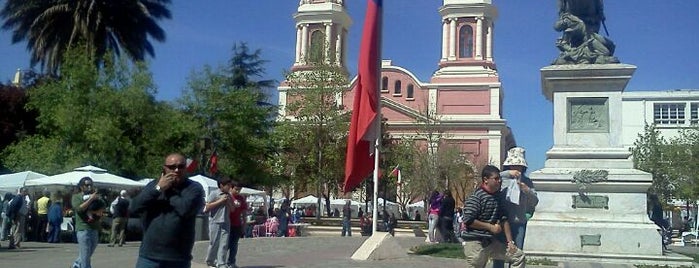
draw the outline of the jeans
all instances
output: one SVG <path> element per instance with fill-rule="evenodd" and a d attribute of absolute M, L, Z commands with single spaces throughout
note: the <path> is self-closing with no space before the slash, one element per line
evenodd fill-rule
<path fill-rule="evenodd" d="M 236 263 L 236 257 L 238 250 L 238 243 L 243 231 L 243 227 L 241 226 L 231 226 L 230 228 L 229 243 L 229 249 L 228 264 L 231 265 L 235 265 Z"/>
<path fill-rule="evenodd" d="M 526 222 L 522 223 L 510 223 L 511 233 L 516 246 L 520 249 L 523 249 L 523 245 L 526 231 Z M 500 260 L 493 260 L 493 268 L 504 268 L 504 261 Z"/>
<path fill-rule="evenodd" d="M 135 267 L 138 268 L 191 268 L 191 261 L 160 261 L 147 258 L 139 256 Z"/>
<path fill-rule="evenodd" d="M 48 241 L 46 242 L 53 243 L 60 243 L 61 225 L 59 224 L 49 224 L 49 230 Z"/>
<path fill-rule="evenodd" d="M 222 267 L 227 264 L 226 256 L 229 252 L 229 227 L 228 223 L 210 223 L 209 226 L 209 245 L 207 251 L 207 256 L 205 260 L 206 264 L 216 264 L 217 267 Z"/>
<path fill-rule="evenodd" d="M 2 225 L 0 231 L 0 240 L 5 240 L 9 238 L 10 230 L 11 226 L 11 222 L 12 220 L 3 214 L 2 219 Z"/>
<path fill-rule="evenodd" d="M 95 250 L 98 244 L 99 240 L 99 231 L 92 229 L 83 230 L 77 231 L 78 251 L 79 254 L 78 257 L 73 264 L 72 268 L 91 268 L 91 257 Z"/>
<path fill-rule="evenodd" d="M 436 214 L 429 214 L 428 219 L 428 236 L 429 242 L 436 242 L 437 240 L 435 235 L 436 225 L 437 225 L 438 215 Z"/>
<path fill-rule="evenodd" d="M 342 231 L 341 236 L 346 236 L 344 235 L 351 236 L 352 236 L 351 229 L 351 223 L 350 219 L 343 219 L 342 224 Z"/>

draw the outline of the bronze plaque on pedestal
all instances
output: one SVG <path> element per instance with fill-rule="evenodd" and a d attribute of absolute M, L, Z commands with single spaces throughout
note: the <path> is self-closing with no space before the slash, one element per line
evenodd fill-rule
<path fill-rule="evenodd" d="M 597 234 L 599 235 L 580 235 L 581 243 L 581 247 L 584 246 L 601 246 L 601 235 Z"/>
<path fill-rule="evenodd" d="M 581 208 L 591 208 L 606 209 L 610 209 L 608 204 L 609 200 L 609 196 L 589 195 L 572 195 L 572 208 L 576 209 Z"/>
<path fill-rule="evenodd" d="M 609 115 L 608 98 L 568 98 L 568 104 L 567 111 L 568 117 L 567 128 L 569 133 L 609 133 Z"/>

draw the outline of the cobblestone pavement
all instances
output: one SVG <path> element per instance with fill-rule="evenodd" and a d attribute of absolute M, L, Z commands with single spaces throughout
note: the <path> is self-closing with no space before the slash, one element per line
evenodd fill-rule
<path fill-rule="evenodd" d="M 399 259 L 379 261 L 354 261 L 349 258 L 367 237 L 343 237 L 332 237 L 269 238 L 245 239 L 241 240 L 238 266 L 249 268 L 304 267 L 335 267 L 339 268 L 350 267 L 386 267 L 415 268 L 438 267 L 442 268 L 455 267 L 465 267 L 465 263 L 461 260 L 410 255 Z M 0 249 L 0 267 L 11 267 L 15 268 L 30 267 L 50 268 L 57 267 L 69 267 L 77 256 L 77 244 L 53 244 L 29 242 L 24 242 L 21 249 L 9 250 L 5 247 Z M 134 267 L 140 243 L 136 242 L 129 242 L 123 247 L 108 248 L 105 243 L 98 246 L 93 257 L 93 267 L 97 268 L 108 267 Z M 194 252 L 193 268 L 205 268 L 203 259 L 206 252 L 207 241 L 200 241 L 195 244 Z M 633 265 L 617 265 L 594 263 L 559 263 L 557 267 L 604 268 L 611 268 L 634 267 Z M 424 242 L 424 238 L 397 237 L 399 244 L 406 249 Z M 682 247 L 675 250 L 688 253 L 699 254 L 699 247 Z M 0 245 L 7 246 L 4 240 Z M 544 266 L 527 266 L 531 267 L 546 267 Z"/>

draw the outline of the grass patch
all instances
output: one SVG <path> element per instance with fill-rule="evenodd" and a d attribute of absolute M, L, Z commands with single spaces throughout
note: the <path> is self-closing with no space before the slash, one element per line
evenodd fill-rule
<path fill-rule="evenodd" d="M 442 243 L 438 244 L 419 245 L 411 248 L 411 253 L 418 255 L 427 255 L 435 257 L 439 257 L 461 259 L 466 259 L 463 252 L 463 248 L 460 244 L 454 243 Z"/>
<path fill-rule="evenodd" d="M 558 264 L 558 262 L 553 261 L 547 258 L 533 259 L 526 258 L 526 264 L 529 265 L 534 265 L 553 266 L 557 266 Z"/>
<path fill-rule="evenodd" d="M 634 265 L 635 267 L 640 268 L 693 268 L 693 266 L 677 266 L 679 267 L 664 265 L 642 265 L 636 264 L 638 265 Z"/>

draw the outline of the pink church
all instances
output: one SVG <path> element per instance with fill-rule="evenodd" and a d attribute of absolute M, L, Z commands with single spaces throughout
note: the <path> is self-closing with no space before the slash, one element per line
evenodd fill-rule
<path fill-rule="evenodd" d="M 436 119 L 444 138 L 440 142 L 454 145 L 480 162 L 500 166 L 506 155 L 506 150 L 516 145 L 515 138 L 502 115 L 503 92 L 493 55 L 493 23 L 497 16 L 497 10 L 492 4 L 492 0 L 444 0 L 439 12 L 442 22 L 442 32 L 441 59 L 435 59 L 439 69 L 433 73 L 429 81 L 422 81 L 407 69 L 392 64 L 391 60 L 383 60 L 381 70 L 381 89 L 382 113 L 392 137 L 397 138 L 407 137 L 420 140 L 418 134 L 418 118 L 427 114 Z M 307 70 L 314 59 L 313 48 L 321 45 L 326 63 L 337 64 L 344 67 L 347 61 L 346 57 L 348 28 L 352 22 L 343 0 L 301 0 L 294 16 L 296 23 L 296 53 L 292 71 Z M 281 117 L 291 117 L 284 112 L 287 101 L 288 86 L 283 83 L 278 89 Z M 346 107 L 352 107 L 355 83 L 353 78 L 346 93 L 337 100 Z"/>

